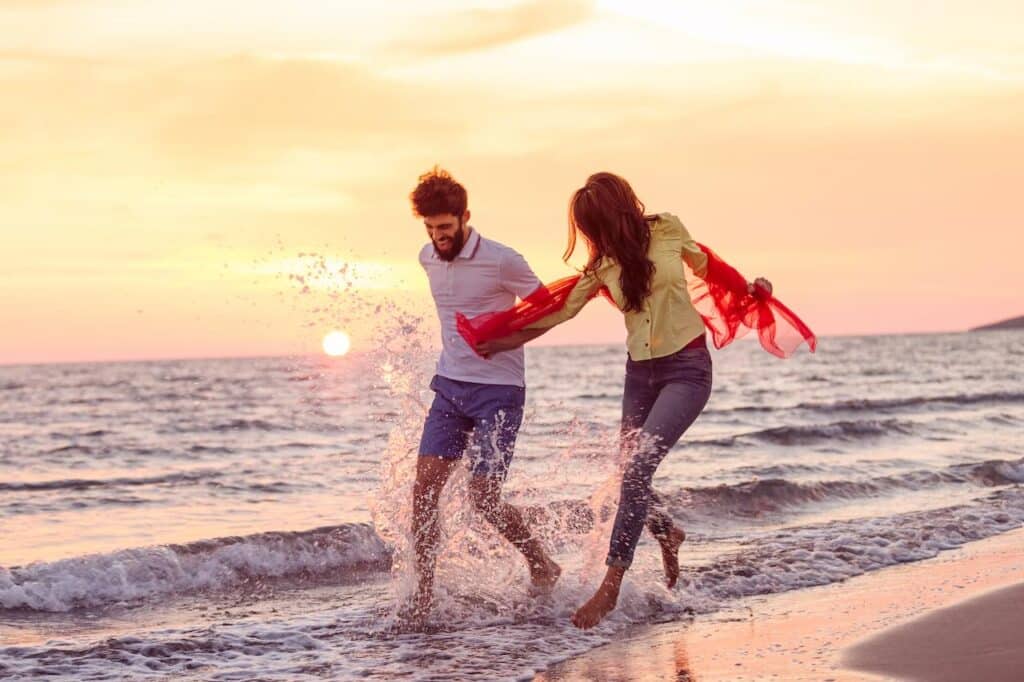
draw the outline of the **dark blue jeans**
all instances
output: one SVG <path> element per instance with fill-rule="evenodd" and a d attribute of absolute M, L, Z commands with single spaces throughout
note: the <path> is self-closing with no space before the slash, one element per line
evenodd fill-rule
<path fill-rule="evenodd" d="M 627 360 L 624 392 L 621 440 L 626 456 L 618 509 L 611 536 L 607 565 L 626 567 L 631 565 L 635 548 L 645 524 L 657 538 L 667 533 L 671 527 L 671 520 L 662 510 L 651 508 L 658 501 L 651 484 L 655 471 L 664 457 L 701 413 L 710 395 L 712 384 L 712 365 L 710 353 L 704 343 L 696 343 L 668 356 L 644 361 Z"/>

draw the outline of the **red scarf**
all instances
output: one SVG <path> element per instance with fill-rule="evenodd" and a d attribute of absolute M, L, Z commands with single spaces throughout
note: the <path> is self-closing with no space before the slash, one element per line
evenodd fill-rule
<path fill-rule="evenodd" d="M 711 335 L 715 348 L 721 348 L 756 328 L 763 349 L 781 358 L 788 357 L 805 341 L 810 351 L 815 352 L 817 340 L 810 328 L 779 300 L 759 286 L 750 294 L 747 279 L 705 245 L 697 244 L 709 259 L 704 279 L 691 275 L 688 280 L 689 296 Z M 458 312 L 456 316 L 458 331 L 473 349 L 478 343 L 499 338 L 520 330 L 562 308 L 581 275 L 573 275 L 539 288 L 524 300 L 507 310 L 482 314 L 471 319 Z M 607 289 L 602 287 L 600 291 L 614 304 Z"/>

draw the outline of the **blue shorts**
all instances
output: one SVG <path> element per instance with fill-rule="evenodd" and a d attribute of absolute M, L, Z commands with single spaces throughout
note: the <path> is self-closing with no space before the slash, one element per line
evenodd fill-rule
<path fill-rule="evenodd" d="M 429 386 L 436 394 L 425 421 L 418 454 L 458 459 L 465 453 L 469 458 L 472 474 L 506 479 L 512 457 L 516 438 L 522 422 L 525 399 L 525 387 L 477 383 L 455 380 L 435 375 Z"/>

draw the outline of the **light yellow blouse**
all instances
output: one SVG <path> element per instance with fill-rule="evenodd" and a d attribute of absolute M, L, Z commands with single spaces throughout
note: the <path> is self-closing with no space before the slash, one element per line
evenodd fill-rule
<path fill-rule="evenodd" d="M 683 260 L 699 278 L 706 275 L 707 259 L 680 220 L 672 214 L 662 212 L 651 224 L 651 238 L 648 255 L 654 264 L 650 295 L 643 301 L 643 310 L 624 312 L 629 356 L 636 362 L 666 356 L 678 351 L 705 331 L 704 323 L 691 302 L 684 274 Z M 529 325 L 529 329 L 548 329 L 574 317 L 602 286 L 607 287 L 620 311 L 626 306 L 620 282 L 621 266 L 606 257 L 591 271 L 585 272 L 570 294 L 563 309 Z"/>

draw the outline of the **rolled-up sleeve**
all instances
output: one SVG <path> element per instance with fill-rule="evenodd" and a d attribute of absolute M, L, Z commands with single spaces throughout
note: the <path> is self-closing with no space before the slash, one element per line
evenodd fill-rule
<path fill-rule="evenodd" d="M 526 329 L 549 329 L 576 316 L 582 309 L 595 295 L 603 284 L 594 272 L 585 272 L 569 294 L 561 309 L 527 326 Z"/>
<path fill-rule="evenodd" d="M 707 256 L 699 247 L 687 229 L 681 222 L 676 219 L 681 232 L 682 239 L 681 256 L 686 264 L 690 267 L 696 276 L 702 279 L 706 278 L 708 260 Z"/>

